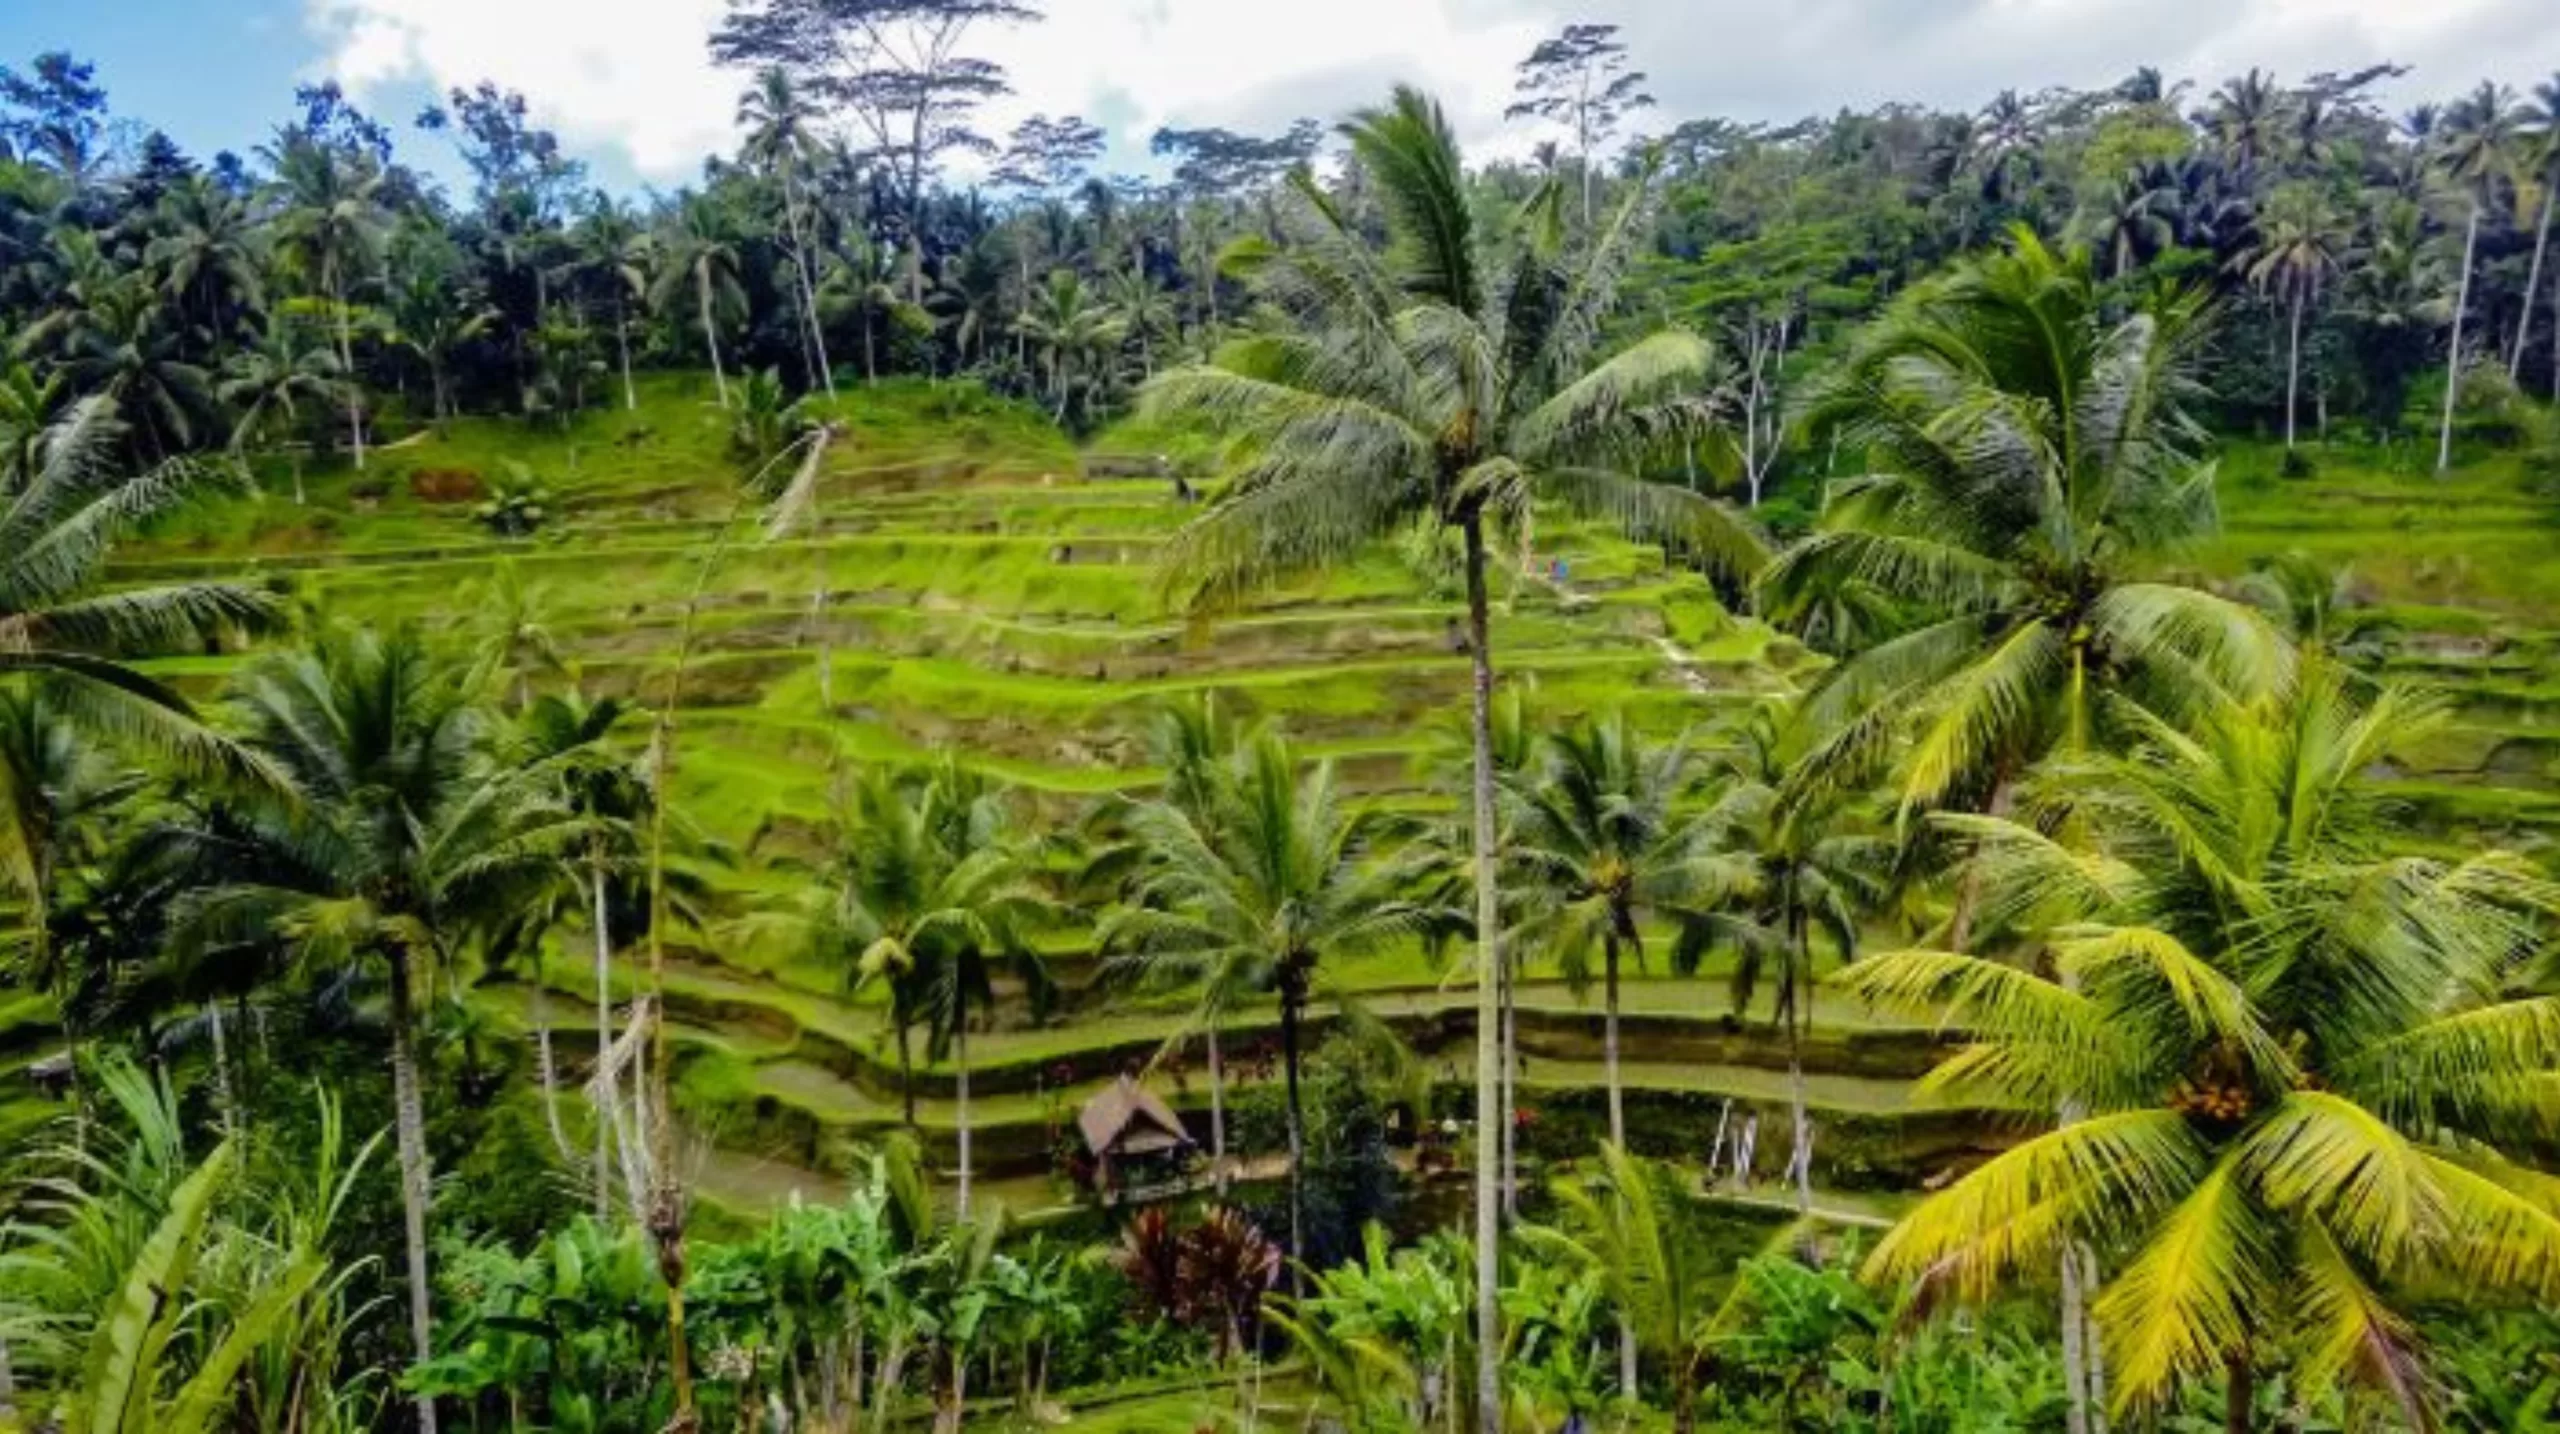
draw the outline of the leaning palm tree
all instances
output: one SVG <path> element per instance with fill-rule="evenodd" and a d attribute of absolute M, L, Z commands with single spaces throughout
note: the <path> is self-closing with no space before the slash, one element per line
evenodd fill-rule
<path fill-rule="evenodd" d="M 325 300 L 336 329 L 350 440 L 357 469 L 365 462 L 361 389 L 353 351 L 354 313 L 350 298 L 353 285 L 379 260 L 388 225 L 380 198 L 383 176 L 361 153 L 336 148 L 299 129 L 288 129 L 265 154 L 274 168 L 272 229 L 279 248 L 300 269 L 314 296 Z"/>
<path fill-rule="evenodd" d="M 2110 321 L 2085 251 L 2059 255 L 2022 229 L 2008 251 L 1967 262 L 1900 299 L 1816 393 L 1809 419 L 1865 453 L 1870 472 L 1832 485 L 1817 532 L 1781 558 L 1763 579 L 1768 600 L 1784 605 L 1805 592 L 1861 583 L 1913 614 L 1912 625 L 1831 668 L 1810 699 L 1807 717 L 1835 735 L 1808 759 L 1819 770 L 1908 729 L 1912 737 L 1894 780 L 1905 812 L 1950 804 L 2001 807 L 2014 780 L 2046 752 L 2092 741 L 2118 694 L 2176 713 L 2220 690 L 2264 691 L 2289 661 L 2283 642 L 2251 608 L 2200 590 L 2143 576 L 2144 563 L 2215 525 L 2214 476 L 2205 433 L 2185 412 L 2200 333 L 2197 304 L 2187 298 Z M 1949 943 L 1961 949 L 1968 935 L 1969 905 L 1960 894 Z"/>
<path fill-rule="evenodd" d="M 809 363 L 831 397 L 836 391 L 825 344 L 810 255 L 804 174 L 817 148 L 815 133 L 819 112 L 789 72 L 777 66 L 758 71 L 753 86 L 739 97 L 735 121 L 746 133 L 741 149 L 742 158 L 772 174 L 782 190 L 792 270 Z"/>
<path fill-rule="evenodd" d="M 16 492 L 0 496 L 0 680 L 50 683 L 49 702 L 92 733 L 130 737 L 198 773 L 216 769 L 244 772 L 256 763 L 197 723 L 181 696 L 129 665 L 126 659 L 194 651 L 229 634 L 271 628 L 281 615 L 273 595 L 219 582 L 93 592 L 115 542 L 134 529 L 233 481 L 236 475 L 220 467 L 179 459 L 135 477 L 123 468 L 124 428 L 108 400 L 93 398 L 73 403 L 28 449 L 35 467 Z"/>
<path fill-rule="evenodd" d="M 2340 270 L 2351 235 L 2316 186 L 2305 183 L 2285 185 L 2274 191 L 2259 218 L 2257 243 L 2234 261 L 2251 284 L 2274 295 L 2289 311 L 2285 425 L 2286 449 L 2296 447 L 2302 336 L 2306 313 L 2317 304 L 2326 281 Z"/>
<path fill-rule="evenodd" d="M 679 311 L 689 299 L 694 306 L 713 371 L 720 406 L 729 406 L 728 389 L 719 346 L 721 316 L 738 312 L 747 303 L 739 279 L 740 258 L 726 220 L 713 199 L 690 194 L 676 207 L 670 220 L 654 237 L 652 254 L 657 266 L 649 291 L 650 304 L 662 314 Z"/>
<path fill-rule="evenodd" d="M 397 1157 L 403 1209 L 411 1335 L 419 1362 L 431 1357 L 431 1301 L 426 1220 L 430 1183 L 417 1046 L 421 980 L 543 896 L 587 842 L 590 827 L 537 772 L 492 763 L 486 722 L 465 666 L 438 658 L 415 632 L 331 628 L 320 633 L 309 650 L 268 660 L 246 675 L 235 697 L 252 746 L 283 773 L 289 796 L 239 803 L 199 834 L 202 848 L 222 852 L 220 884 L 186 895 L 171 916 L 182 957 L 245 943 L 280 941 L 314 973 L 386 972 Z M 433 1398 L 420 1395 L 420 1427 L 435 1428 Z"/>
<path fill-rule="evenodd" d="M 252 445 L 292 434 L 301 402 L 327 404 L 337 399 L 341 376 L 337 356 L 326 343 L 305 343 L 286 320 L 271 318 L 260 343 L 243 348 L 226 362 L 216 393 L 235 410 L 230 445 L 235 454 L 245 453 Z M 297 506 L 306 503 L 303 456 L 297 447 L 289 453 L 293 498 Z"/>
<path fill-rule="evenodd" d="M 1164 800 L 1141 805 L 1127 819 L 1134 839 L 1148 855 L 1127 903 L 1104 920 L 1102 937 L 1161 978 L 1199 982 L 1205 1001 L 1231 1002 L 1240 991 L 1269 992 L 1278 1000 L 1290 1166 L 1290 1252 L 1304 1256 L 1304 1115 L 1300 1091 L 1304 1016 L 1322 966 L 1419 930 L 1419 911 L 1399 897 L 1409 874 L 1399 866 L 1370 860 L 1371 823 L 1342 805 L 1329 763 L 1301 775 L 1293 750 L 1279 737 L 1260 733 L 1207 775 L 1202 816 Z"/>
<path fill-rule="evenodd" d="M 1175 539 L 1169 561 L 1198 597 L 1216 602 L 1288 573 L 1350 561 L 1377 539 L 1423 524 L 1457 529 L 1464 546 L 1473 698 L 1473 829 L 1477 875 L 1478 1103 L 1477 1277 L 1479 1414 L 1489 1427 L 1500 1418 L 1498 1277 L 1499 1079 L 1497 842 L 1489 727 L 1494 675 L 1487 591 L 1487 532 L 1543 496 L 1679 542 L 1738 572 L 1756 567 L 1762 549 L 1740 518 L 1696 494 L 1628 476 L 1633 465 L 1676 453 L 1706 417 L 1694 385 L 1707 364 L 1705 344 L 1689 333 L 1658 332 L 1604 357 L 1601 340 L 1621 272 L 1645 232 L 1649 185 L 1640 184 L 1574 263 L 1560 251 L 1552 193 L 1541 204 L 1546 223 L 1480 229 L 1455 141 L 1436 102 L 1401 88 L 1387 107 L 1361 113 L 1343 128 L 1356 165 L 1388 215 L 1389 249 L 1377 254 L 1355 223 L 1302 180 L 1280 220 L 1284 243 L 1247 239 L 1228 258 L 1275 321 L 1221 348 L 1208 364 L 1163 373 L 1146 390 L 1146 409 L 1207 421 L 1253 440 L 1222 497 Z"/>
<path fill-rule="evenodd" d="M 1842 979 L 1865 998 L 1941 1016 L 1976 1038 L 1924 1082 L 1928 1095 L 2067 1114 L 2064 1125 L 2000 1155 L 1919 1205 L 1872 1253 L 1870 1275 L 1971 1299 L 2063 1269 L 2066 1281 L 2096 1281 L 2092 1316 L 2118 1409 L 2137 1414 L 2218 1376 L 2234 1434 L 2254 1427 L 2252 1382 L 2261 1360 L 2288 1351 L 2296 1390 L 2315 1401 L 2338 1386 L 2397 1405 L 2420 1429 L 2434 1425 L 2413 1301 L 2514 1291 L 2546 1303 L 2560 1296 L 2560 1202 L 2550 1178 L 2511 1159 L 2548 1134 L 2551 1071 L 2560 1067 L 2560 998 L 2514 998 L 2513 980 L 2556 893 L 2531 864 L 2497 851 L 2439 860 L 2394 842 L 2379 768 L 2442 722 L 2442 708 L 2398 690 L 2363 697 L 2355 679 L 2316 657 L 2281 697 L 2217 704 L 2189 732 L 2142 718 L 2130 755 L 2057 771 L 2019 819 L 1950 818 L 1978 846 L 2002 905 L 2041 940 L 2040 970 L 1932 950 L 1869 957 Z"/>
<path fill-rule="evenodd" d="M 2494 82 L 2484 81 L 2475 92 L 2449 107 L 2435 136 L 2434 157 L 2438 175 L 2462 197 L 2466 206 L 2465 234 L 2457 294 L 2452 313 L 2445 402 L 2441 422 L 2437 471 L 2441 475 L 2451 467 L 2453 418 L 2458 404 L 2465 338 L 2481 225 L 2502 181 L 2513 177 L 2520 118 L 2511 93 Z"/>
<path fill-rule="evenodd" d="M 2533 312 L 2547 253 L 2554 214 L 2560 211 L 2560 72 L 2552 77 L 2536 87 L 2528 113 L 2533 130 L 2524 143 L 2518 172 L 2541 189 L 2542 201 L 2535 229 L 2535 241 L 2523 291 L 2522 310 L 2509 362 L 2510 382 L 2521 379 L 2523 360 L 2534 330 Z M 2554 332 L 2560 335 L 2560 301 L 2555 301 Z M 2555 396 L 2560 396 L 2560 368 L 2555 368 Z"/>

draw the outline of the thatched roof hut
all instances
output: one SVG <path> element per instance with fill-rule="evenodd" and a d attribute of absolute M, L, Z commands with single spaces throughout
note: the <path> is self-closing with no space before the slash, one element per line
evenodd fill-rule
<path fill-rule="evenodd" d="M 1125 1074 L 1112 1085 L 1093 1095 L 1079 1112 L 1078 1125 L 1089 1153 L 1102 1163 L 1126 1157 L 1163 1155 L 1180 1151 L 1192 1143 L 1179 1117 L 1163 1100 Z"/>

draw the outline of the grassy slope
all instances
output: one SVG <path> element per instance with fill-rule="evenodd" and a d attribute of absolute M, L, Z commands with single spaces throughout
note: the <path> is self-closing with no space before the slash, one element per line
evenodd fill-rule
<path fill-rule="evenodd" d="M 1236 712 L 1275 719 L 1375 799 L 1423 811 L 1446 807 L 1436 776 L 1456 749 L 1465 663 L 1450 645 L 1458 609 L 1452 575 L 1392 554 L 1279 590 L 1215 622 L 1191 621 L 1163 604 L 1156 555 L 1188 511 L 1155 479 L 1084 479 L 1067 443 L 1030 411 L 916 383 L 848 395 L 818 508 L 800 532 L 768 542 L 741 501 L 722 416 L 693 376 L 650 377 L 638 412 L 597 411 L 564 434 L 475 419 L 379 454 L 369 472 L 315 475 L 308 508 L 271 496 L 188 516 L 121 561 L 121 576 L 250 572 L 348 619 L 427 622 L 463 641 L 488 636 L 501 565 L 511 565 L 562 665 L 534 681 L 659 698 L 668 690 L 683 605 L 724 525 L 733 539 L 699 614 L 673 791 L 686 818 L 736 859 L 710 870 L 735 910 L 795 888 L 809 824 L 825 815 L 834 773 L 847 764 L 951 756 L 1020 785 L 1048 817 L 1150 782 L 1142 733 L 1165 700 L 1212 689 Z M 2240 448 L 2225 468 L 2226 537 L 2181 560 L 2217 579 L 2291 548 L 2351 561 L 2390 629 L 2390 660 L 2456 691 L 2464 721 L 2412 780 L 2412 794 L 2466 823 L 2531 823 L 2542 814 L 2560 715 L 2545 716 L 2542 614 L 2560 605 L 2560 555 L 2518 473 L 2491 461 L 2440 485 L 2371 456 L 2331 456 L 2318 480 L 2283 482 L 2265 449 Z M 1704 723 L 1803 670 L 1795 645 L 1725 616 L 1701 580 L 1665 570 L 1656 554 L 1566 522 L 1540 530 L 1536 566 L 1563 556 L 1571 581 L 1560 586 L 1505 570 L 1495 639 L 1505 672 L 1552 715 L 1623 704 L 1662 732 Z M 754 1128 L 779 1114 L 852 1133 L 894 1118 L 894 1098 L 842 1070 L 882 1060 L 878 1014 L 829 973 L 722 929 L 677 975 L 689 1103 L 730 1147 L 707 1156 L 710 1196 L 747 1205 L 825 1177 L 756 1158 Z M 1015 1011 L 976 1046 L 982 1067 L 1075 1059 L 1160 1042 L 1178 1023 L 1170 1008 L 1119 1003 L 1035 1030 Z M 534 540 L 492 540 L 461 506 L 423 502 L 410 488 L 419 471 L 497 472 L 502 458 L 525 463 L 559 495 L 557 520 Z M 1461 1003 L 1423 953 L 1407 949 L 1345 964 L 1335 981 L 1408 1022 Z M 1632 1084 L 1754 1099 L 1771 1094 L 1765 1064 L 1648 1064 L 1638 1048 Z M 1630 991 L 1629 1009 L 1708 1031 L 1722 1012 L 1721 985 L 1648 980 Z M 573 932 L 550 970 L 550 1016 L 575 1043 L 586 1025 L 584 943 Z M 1900 1110 L 1899 1084 L 1837 1072 L 1816 1077 L 1817 1099 L 1859 1113 Z M 209 694 L 240 659 L 221 656 L 160 663 L 171 679 Z M 1030 1126 L 1051 1113 L 1020 1093 L 979 1101 L 977 1120 Z M 1537 1084 L 1589 1082 L 1597 1070 L 1569 1057 L 1536 1064 Z M 1070 975 L 1089 969 L 1082 932 L 1067 926 L 1049 936 Z M 528 1019 L 526 992 L 483 993 L 504 1020 Z M 1107 435 L 1106 448 L 1158 451 L 1160 435 Z M 1570 1021 L 1573 998 L 1552 987 L 1528 997 Z M 1824 1009 L 1824 1024 L 1855 1034 L 1857 1013 Z M 955 1112 L 929 1099 L 924 1124 L 946 1130 Z"/>

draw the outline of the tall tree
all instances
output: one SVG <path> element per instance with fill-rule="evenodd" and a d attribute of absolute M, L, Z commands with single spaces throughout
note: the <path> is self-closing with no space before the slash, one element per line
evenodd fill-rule
<path fill-rule="evenodd" d="M 629 325 L 630 300 L 648 290 L 649 238 L 628 206 L 600 189 L 592 193 L 571 235 L 576 273 L 587 293 L 603 292 L 612 312 L 618 364 L 628 412 L 637 409 L 636 387 L 632 377 Z"/>
<path fill-rule="evenodd" d="M 380 258 L 387 222 L 379 199 L 384 177 L 362 153 L 324 143 L 306 130 L 288 129 L 266 153 L 276 176 L 271 188 L 272 228 L 278 244 L 301 269 L 314 294 L 325 300 L 336 330 L 350 441 L 357 469 L 365 463 L 362 385 L 353 350 L 354 311 L 350 296 L 353 287 Z"/>
<path fill-rule="evenodd" d="M 427 1223 L 431 1186 L 419 1065 L 420 981 L 536 900 L 584 843 L 586 825 L 533 773 L 491 762 L 486 722 L 465 667 L 437 658 L 413 629 L 390 633 L 334 628 L 319 633 L 310 649 L 263 661 L 243 681 L 235 697 L 252 747 L 285 777 L 281 795 L 236 805 L 198 843 L 223 855 L 221 884 L 186 895 L 173 917 L 179 949 L 193 954 L 244 941 L 282 941 L 309 971 L 381 968 L 387 974 L 389 1043 L 413 1355 L 421 1364 L 432 1356 L 432 1300 Z M 433 1395 L 418 1394 L 420 1429 L 437 1427 Z"/>
<path fill-rule="evenodd" d="M 2510 380 L 2520 379 L 2524 357 L 2533 331 L 2533 315 L 2545 262 L 2555 208 L 2560 205 L 2560 73 L 2536 87 L 2529 117 L 2533 127 L 2519 171 L 2541 189 L 2542 201 L 2535 229 L 2535 242 L 2522 296 L 2522 310 L 2509 364 Z M 2554 300 L 2554 330 L 2560 330 L 2560 300 Z M 2555 370 L 2555 393 L 2560 393 L 2560 370 Z"/>
<path fill-rule="evenodd" d="M 1821 679 L 1810 714 L 1839 751 L 1876 744 L 1907 723 L 1914 737 L 1895 780 L 1905 811 L 1953 803 L 2001 804 L 2003 790 L 2048 750 L 2089 741 L 2116 693 L 2177 712 L 2217 687 L 2262 691 L 2285 667 L 2282 642 L 2251 609 L 2198 589 L 2145 579 L 2135 564 L 2216 522 L 2206 435 L 2187 413 L 2201 331 L 2198 304 L 2189 298 L 2109 320 L 2086 252 L 2056 253 L 2021 229 L 2007 251 L 1970 260 L 1901 298 L 1818 390 L 1807 419 L 1819 431 L 1836 424 L 1845 450 L 1863 455 L 1867 473 L 1833 483 L 1818 531 L 1775 563 L 1763 583 L 1772 600 L 1841 580 L 1870 584 L 1924 620 L 1844 661 Z M 1964 945 L 1962 909 L 1950 942 Z"/>
<path fill-rule="evenodd" d="M 904 215 L 903 242 L 912 263 L 908 303 L 922 303 L 924 215 L 928 184 L 942 158 L 955 153 L 990 154 L 995 144 L 971 125 L 978 108 L 1011 92 L 1004 67 L 966 51 L 971 34 L 984 26 L 1037 21 L 1043 12 L 1027 0 L 745 0 L 733 7 L 709 42 L 718 63 L 758 68 L 780 66 L 853 115 L 869 158 L 884 167 Z"/>
<path fill-rule="evenodd" d="M 2519 121 L 2511 93 L 2491 81 L 2448 109 L 2436 143 L 2436 161 L 2441 176 L 2464 201 L 2466 215 L 2460 274 L 2448 338 L 2446 390 L 2441 423 L 2437 469 L 2440 476 L 2451 468 L 2453 421 L 2458 403 L 2464 359 L 2463 349 L 2472 296 L 2480 229 L 2502 181 L 2512 178 Z"/>
<path fill-rule="evenodd" d="M 729 407 L 729 391 L 719 345 L 719 331 L 724 318 L 743 309 L 747 300 L 739 281 L 739 254 L 729 225 L 716 200 L 709 195 L 687 195 L 653 237 L 655 270 L 649 300 L 662 313 L 680 313 L 689 300 L 705 342 L 721 407 Z"/>
<path fill-rule="evenodd" d="M 825 907 L 813 925 L 824 948 L 847 958 L 863 984 L 889 987 L 904 1065 L 907 1022 L 919 1019 L 929 1027 L 931 1057 L 953 1059 L 957 1080 L 958 1209 L 967 1219 L 973 1174 L 968 1036 L 994 1004 L 993 977 L 998 966 L 1009 966 L 1021 977 L 1036 1009 L 1046 1004 L 1048 976 L 1025 935 L 1025 923 L 1043 904 L 1015 842 L 1003 798 L 981 778 L 947 762 L 928 771 L 902 773 L 877 768 L 855 783 L 849 796 L 845 836 L 825 882 Z"/>
<path fill-rule="evenodd" d="M 1603 1046 L 1610 1145 L 1623 1149 L 1628 1142 L 1620 1061 L 1620 978 L 1622 961 L 1644 962 L 1643 922 L 1705 904 L 1718 896 L 1713 868 L 1702 862 L 1704 832 L 1691 799 L 1700 774 L 1687 742 L 1648 744 L 1622 711 L 1549 736 L 1533 766 L 1509 784 L 1509 866 L 1518 914 L 1505 939 L 1520 949 L 1549 951 L 1577 993 L 1588 993 L 1594 955 L 1599 956 L 1603 1001 Z M 1621 1321 L 1621 1393 L 1635 1398 L 1637 1339 L 1633 1322 Z"/>
<path fill-rule="evenodd" d="M 2320 192 L 2305 182 L 2281 186 L 2271 195 L 2259 219 L 2257 242 L 2240 259 L 2250 283 L 2273 294 L 2287 309 L 2288 350 L 2285 414 L 2285 443 L 2289 452 L 2296 446 L 2303 330 L 2307 312 L 2316 305 L 2327 281 L 2339 271 L 2351 234 Z"/>
<path fill-rule="evenodd" d="M 1499 1195 L 1498 849 L 1490 732 L 1493 687 L 1486 542 L 1487 526 L 1521 514 L 1533 494 L 1676 540 L 1738 572 L 1756 565 L 1761 547 L 1734 514 L 1693 494 L 1629 477 L 1621 466 L 1650 452 L 1669 451 L 1703 420 L 1693 388 L 1707 357 L 1694 335 L 1658 332 L 1602 358 L 1599 331 L 1646 206 L 1639 191 L 1573 267 L 1552 250 L 1480 234 L 1455 141 L 1436 102 L 1401 88 L 1389 106 L 1361 113 L 1343 131 L 1387 211 L 1391 244 L 1381 256 L 1338 210 L 1300 190 L 1290 242 L 1249 244 L 1231 260 L 1288 324 L 1229 344 L 1209 364 L 1160 375 L 1147 391 L 1150 410 L 1204 419 L 1257 441 L 1220 500 L 1176 537 L 1169 560 L 1212 603 L 1283 574 L 1350 561 L 1375 540 L 1421 524 L 1458 530 L 1463 544 L 1472 673 L 1473 817 L 1477 879 L 1477 1274 L 1480 1415 L 1487 1429 L 1499 1422 L 1497 1271 Z"/>
<path fill-rule="evenodd" d="M 746 133 L 741 156 L 774 178 L 782 193 L 791 262 L 809 364 L 832 397 L 835 387 L 818 308 L 811 256 L 813 217 L 805 213 L 803 172 L 816 147 L 814 108 L 786 69 L 769 65 L 757 73 L 754 85 L 740 97 L 735 120 Z"/>
<path fill-rule="evenodd" d="M 1203 1002 L 1231 1002 L 1239 989 L 1268 991 L 1279 1004 L 1290 1166 L 1290 1254 L 1303 1258 L 1305 1123 L 1301 1086 L 1304 1016 L 1321 967 L 1419 929 L 1418 909 L 1396 897 L 1406 874 L 1392 865 L 1370 861 L 1371 823 L 1343 807 L 1328 763 L 1303 776 L 1287 743 L 1264 733 L 1248 740 L 1227 760 L 1199 775 L 1198 814 L 1177 800 L 1147 803 L 1132 811 L 1128 825 L 1145 858 L 1129 903 L 1105 923 L 1112 941 L 1166 977 L 1200 981 Z"/>
<path fill-rule="evenodd" d="M 1644 87 L 1648 76 L 1631 68 L 1616 24 L 1569 23 L 1558 35 L 1542 40 L 1515 69 L 1515 101 L 1506 109 L 1506 119 L 1534 118 L 1562 125 L 1571 136 L 1579 163 L 1582 217 L 1586 227 L 1594 222 L 1596 153 L 1614 137 L 1626 115 L 1656 103 Z"/>
<path fill-rule="evenodd" d="M 260 341 L 233 354 L 225 366 L 216 392 L 236 412 L 229 444 L 234 455 L 245 455 L 257 444 L 282 440 L 288 449 L 294 503 L 305 504 L 304 461 L 294 429 L 302 402 L 324 405 L 335 403 L 341 378 L 337 357 L 324 340 L 302 338 L 287 319 L 271 317 Z"/>

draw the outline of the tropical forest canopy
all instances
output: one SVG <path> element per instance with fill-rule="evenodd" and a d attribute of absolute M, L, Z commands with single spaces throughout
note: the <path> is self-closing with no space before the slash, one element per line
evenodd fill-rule
<path fill-rule="evenodd" d="M 1009 86 L 986 37 L 1044 17 L 1016 0 L 734 0 L 704 43 L 737 88 L 735 146 L 671 194 L 599 189 L 525 96 L 484 83 L 402 118 L 309 84 L 254 153 L 190 154 L 69 52 L 0 74 L 0 1430 L 1437 1429 L 2537 1429 L 2560 1420 L 2560 717 L 2560 254 L 2560 80 L 2385 109 L 2433 75 L 2163 76 L 1757 124 L 1663 112 L 1637 35 L 1575 23 L 1521 58 L 1509 114 L 1526 160 L 1467 156 L 1433 98 L 1408 87 L 1268 133 L 1159 129 L 1144 174 L 1101 173 L 1109 135 L 1078 115 L 984 123 Z"/>

